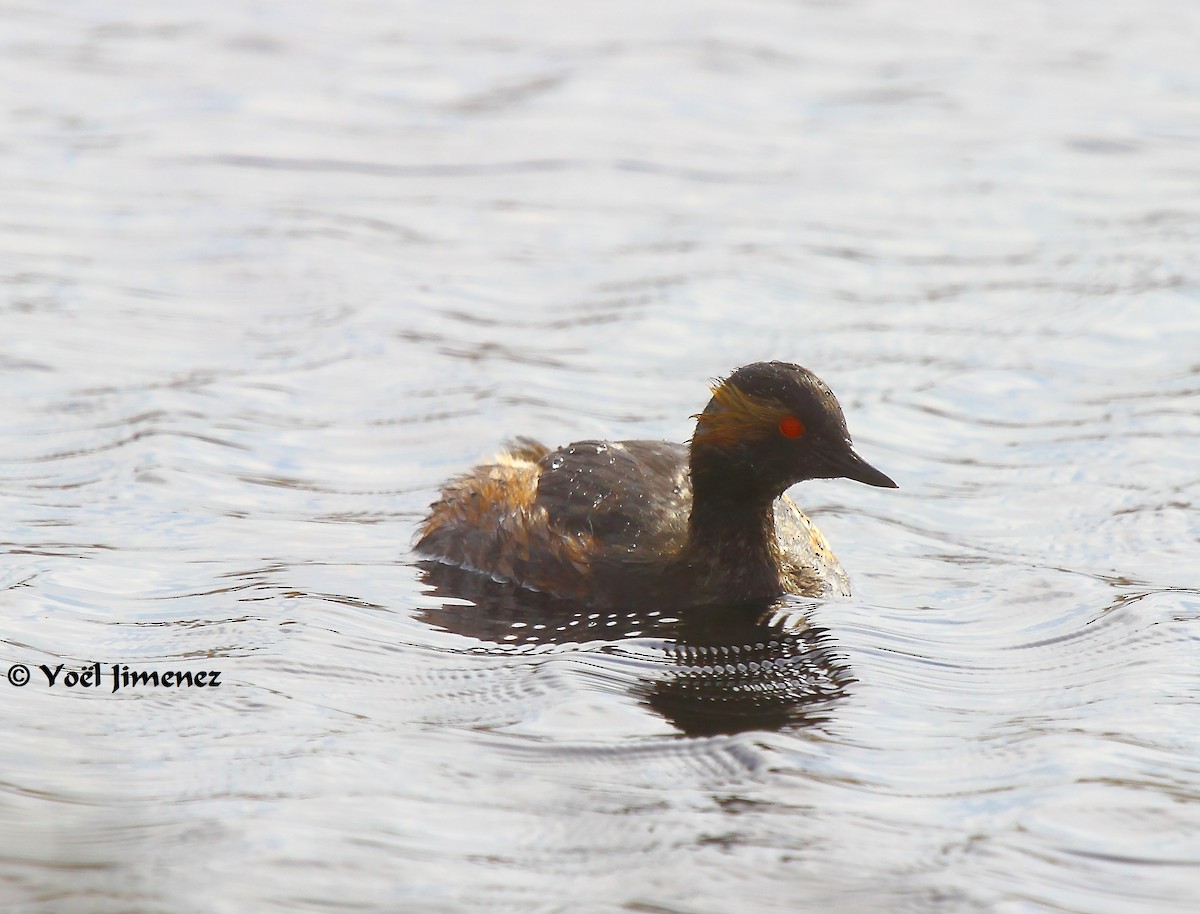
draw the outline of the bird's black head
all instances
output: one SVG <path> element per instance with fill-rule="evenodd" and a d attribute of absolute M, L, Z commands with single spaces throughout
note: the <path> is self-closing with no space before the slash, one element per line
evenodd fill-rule
<path fill-rule="evenodd" d="M 738 369 L 724 380 L 712 385 L 712 398 L 703 412 L 695 416 L 697 424 L 691 443 L 692 484 L 717 486 L 733 495 L 779 496 L 788 486 L 806 479 L 847 477 L 873 486 L 896 487 L 895 482 L 855 454 L 841 408 L 832 391 L 814 374 L 801 366 L 783 362 L 757 362 Z"/>

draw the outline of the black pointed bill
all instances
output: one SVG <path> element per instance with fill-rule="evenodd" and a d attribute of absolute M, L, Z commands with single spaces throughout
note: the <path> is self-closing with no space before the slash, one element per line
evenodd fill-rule
<path fill-rule="evenodd" d="M 856 453 L 847 442 L 843 450 L 835 455 L 828 455 L 830 467 L 834 472 L 830 475 L 851 479 L 872 486 L 892 488 L 898 488 L 897 484 L 889 477 L 868 463 Z"/>

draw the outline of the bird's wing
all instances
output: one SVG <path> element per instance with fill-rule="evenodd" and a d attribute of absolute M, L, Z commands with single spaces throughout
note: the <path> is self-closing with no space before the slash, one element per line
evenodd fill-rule
<path fill-rule="evenodd" d="M 551 526 L 567 535 L 587 535 L 607 553 L 616 550 L 650 556 L 678 551 L 685 541 L 692 494 L 687 468 L 687 451 L 683 445 L 654 441 L 581 441 L 551 452 L 539 460 L 537 504 L 546 510 Z"/>

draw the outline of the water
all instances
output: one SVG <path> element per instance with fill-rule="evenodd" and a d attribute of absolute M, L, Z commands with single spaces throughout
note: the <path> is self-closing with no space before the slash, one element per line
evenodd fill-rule
<path fill-rule="evenodd" d="M 1200 882 L 1199 519 L 1200 279 L 1200 12 L 1183 3 L 589 3 L 113 4 L 16 2 L 0 9 L 0 318 L 3 671 L 24 663 L 32 679 L 20 689 L 0 679 L 5 739 L 0 794 L 0 900 L 19 912 L 411 911 L 416 912 L 1192 912 Z M 768 356 L 813 367 L 840 395 L 860 452 L 901 484 L 898 492 L 824 481 L 797 488 L 855 581 L 854 600 L 786 603 L 771 620 L 593 617 L 509 592 L 471 604 L 413 560 L 410 537 L 438 483 L 519 432 L 557 443 L 591 437 L 686 438 L 710 377 Z M 111 689 L 111 667 L 220 673 L 219 687 Z M 38 666 L 74 670 L 102 662 L 103 688 L 50 687 Z"/>

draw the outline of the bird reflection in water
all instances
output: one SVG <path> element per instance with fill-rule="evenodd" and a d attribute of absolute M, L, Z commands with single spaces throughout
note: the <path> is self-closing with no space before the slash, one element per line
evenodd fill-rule
<path fill-rule="evenodd" d="M 418 562 L 429 596 L 455 601 L 420 610 L 419 619 L 436 628 L 476 640 L 484 651 L 506 652 L 560 645 L 621 660 L 621 669 L 637 671 L 631 691 L 648 707 L 686 735 L 701 736 L 808 726 L 827 720 L 832 708 L 853 680 L 828 631 L 807 623 L 803 605 L 788 597 L 766 604 L 703 607 L 677 613 L 659 612 L 651 608 L 632 611 L 595 609 L 567 599 L 533 591 L 437 561 Z"/>

